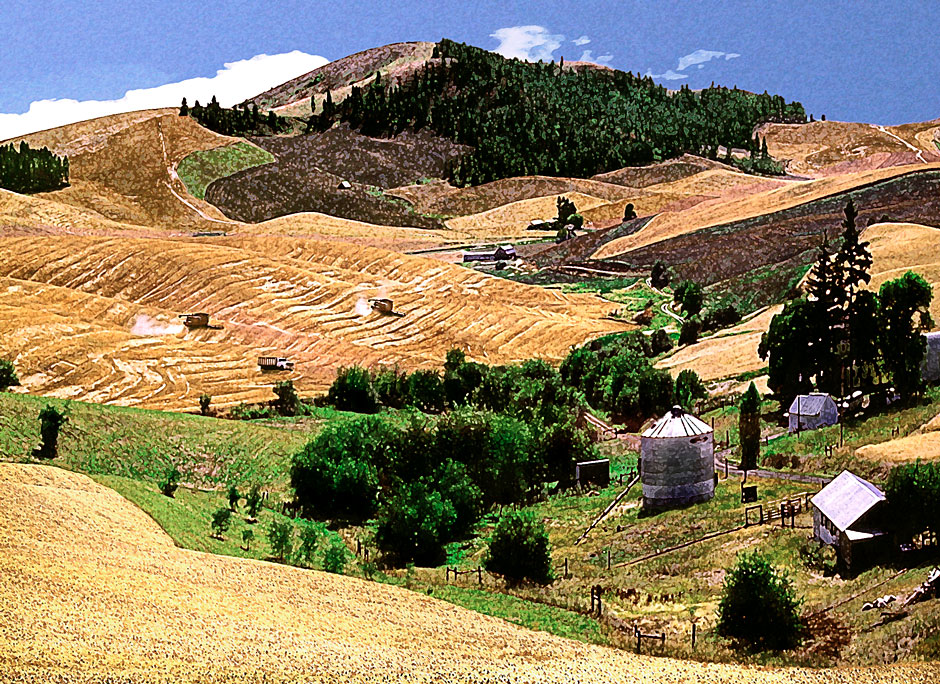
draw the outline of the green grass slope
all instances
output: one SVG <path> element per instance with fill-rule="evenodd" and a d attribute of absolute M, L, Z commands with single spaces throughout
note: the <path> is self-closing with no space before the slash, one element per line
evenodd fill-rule
<path fill-rule="evenodd" d="M 180 177 L 191 195 L 204 200 L 206 189 L 213 181 L 230 176 L 234 173 L 276 161 L 275 157 L 270 152 L 248 143 L 240 142 L 232 145 L 205 151 L 194 152 L 183 159 L 179 164 L 177 170 Z"/>

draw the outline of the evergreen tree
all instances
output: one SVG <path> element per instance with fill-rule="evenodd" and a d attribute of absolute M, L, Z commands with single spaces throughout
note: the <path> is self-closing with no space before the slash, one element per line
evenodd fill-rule
<path fill-rule="evenodd" d="M 757 469 L 760 446 L 760 420 L 761 398 L 755 384 L 751 382 L 739 405 L 739 429 L 741 469 L 745 471 Z"/>
<path fill-rule="evenodd" d="M 183 96 L 181 106 L 179 112 L 179 116 L 189 116 L 189 108 L 187 103 L 187 99 Z"/>

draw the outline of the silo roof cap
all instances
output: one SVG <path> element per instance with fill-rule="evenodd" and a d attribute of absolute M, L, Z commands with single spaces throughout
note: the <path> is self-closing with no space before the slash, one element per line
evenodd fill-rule
<path fill-rule="evenodd" d="M 711 433 L 712 429 L 709 425 L 683 410 L 680 406 L 675 406 L 651 427 L 641 435 L 645 438 L 658 438 L 663 439 L 677 437 L 689 437 Z"/>

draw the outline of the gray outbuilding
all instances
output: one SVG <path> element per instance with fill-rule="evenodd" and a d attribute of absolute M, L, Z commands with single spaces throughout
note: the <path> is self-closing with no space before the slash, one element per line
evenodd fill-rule
<path fill-rule="evenodd" d="M 812 498 L 814 538 L 826 545 L 833 546 L 843 567 L 851 573 L 887 557 L 891 550 L 893 537 L 886 531 L 886 497 L 878 487 L 848 471 L 844 471 Z"/>
<path fill-rule="evenodd" d="M 713 432 L 710 426 L 688 413 L 678 406 L 674 406 L 671 410 L 641 435 L 640 475 L 642 484 L 644 508 L 657 510 L 681 506 L 713 499 L 715 482 Z"/>
<path fill-rule="evenodd" d="M 789 424 L 789 432 L 793 433 L 798 431 L 815 429 L 839 423 L 839 414 L 838 407 L 830 395 L 825 393 L 812 393 L 797 396 L 792 402 L 788 412 Z"/>

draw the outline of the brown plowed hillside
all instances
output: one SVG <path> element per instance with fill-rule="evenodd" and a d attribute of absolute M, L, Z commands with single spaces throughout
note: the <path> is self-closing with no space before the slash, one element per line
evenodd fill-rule
<path fill-rule="evenodd" d="M 97 314 L 104 304 L 51 306 L 57 296 L 69 303 L 69 295 L 46 292 L 45 299 L 16 290 L 9 292 L 10 310 L 1 318 L 0 354 L 14 359 L 29 390 L 160 408 L 191 408 L 202 391 L 219 397 L 220 404 L 246 399 L 268 400 L 274 379 L 257 373 L 254 360 L 261 352 L 289 356 L 298 363 L 292 376 L 303 393 L 325 389 L 341 365 L 399 364 L 403 369 L 440 366 L 447 351 L 456 345 L 481 362 L 504 363 L 538 356 L 558 362 L 573 344 L 627 327 L 601 318 L 615 307 L 590 296 L 567 295 L 515 283 L 436 261 L 347 244 L 266 236 L 182 241 L 72 237 L 13 237 L 0 240 L 0 276 L 56 286 L 121 304 L 121 318 Z M 225 326 L 223 330 L 182 331 L 156 336 L 133 336 L 130 319 L 140 312 L 172 320 L 173 314 L 205 310 Z M 403 317 L 384 316 L 368 311 L 367 298 L 390 296 Z M 81 382 L 89 359 L 93 361 L 87 384 Z"/>
<path fill-rule="evenodd" d="M 189 117 L 179 117 L 175 110 L 167 109 L 112 116 L 63 127 L 25 137 L 33 145 L 45 145 L 57 153 L 69 155 L 71 186 L 39 197 L 94 212 L 113 221 L 177 230 L 220 230 L 220 224 L 230 223 L 216 208 L 191 196 L 175 173 L 175 166 L 190 153 L 230 144 L 237 139 L 218 135 L 200 126 Z"/>
<path fill-rule="evenodd" d="M 247 100 L 248 103 L 255 103 L 266 109 L 276 108 L 303 100 L 309 100 L 314 93 L 324 93 L 328 90 L 335 90 L 362 82 L 379 70 L 384 74 L 398 66 L 413 63 L 422 63 L 430 59 L 434 48 L 434 43 L 418 42 L 402 42 L 365 50 L 334 61 Z"/>
<path fill-rule="evenodd" d="M 647 166 L 629 167 L 593 176 L 593 180 L 636 188 L 643 188 L 653 185 L 671 182 L 709 170 L 717 169 L 734 172 L 734 168 L 719 162 L 688 154 L 678 158 Z"/>
<path fill-rule="evenodd" d="M 767 139 L 768 150 L 773 157 L 786 162 L 788 172 L 816 176 L 824 176 L 940 160 L 940 155 L 932 142 L 933 133 L 937 130 L 937 122 L 930 122 L 893 127 L 881 127 L 869 124 L 832 121 L 818 121 L 806 124 L 766 124 L 757 131 Z"/>
<path fill-rule="evenodd" d="M 749 195 L 727 202 L 703 203 L 685 211 L 665 213 L 657 217 L 637 233 L 611 241 L 595 252 L 592 258 L 601 259 L 614 257 L 670 239 L 685 236 L 705 228 L 745 221 L 778 212 L 795 209 L 811 202 L 849 192 L 855 189 L 904 175 L 940 169 L 940 163 L 912 167 L 893 167 L 804 182 L 792 182 L 770 190 Z M 877 207 L 868 206 L 856 199 L 861 209 L 872 211 Z"/>
<path fill-rule="evenodd" d="M 360 682 L 417 681 L 460 682 L 597 682 L 624 681 L 660 684 L 689 681 L 709 683 L 868 684 L 887 682 L 927 684 L 940 676 L 940 667 L 929 663 L 835 670 L 767 669 L 677 661 L 593 646 L 529 630 L 395 586 L 276 564 L 178 549 L 151 518 L 111 490 L 83 476 L 47 466 L 0 463 L 0 621 L 0 670 L 23 681 L 81 682 L 264 682 L 329 681 Z"/>
<path fill-rule="evenodd" d="M 390 139 L 369 138 L 342 126 L 323 133 L 290 137 L 253 138 L 252 142 L 272 153 L 276 158 L 275 162 L 241 171 L 211 183 L 206 190 L 206 199 L 224 212 L 229 217 L 240 221 L 257 222 L 301 212 L 318 212 L 344 218 L 386 225 L 441 228 L 440 219 L 411 209 L 407 202 L 383 194 L 380 189 L 417 181 L 423 177 L 442 177 L 448 161 L 462 154 L 465 148 L 427 132 L 406 132 Z M 347 190 L 339 187 L 344 179 L 352 185 Z"/>

